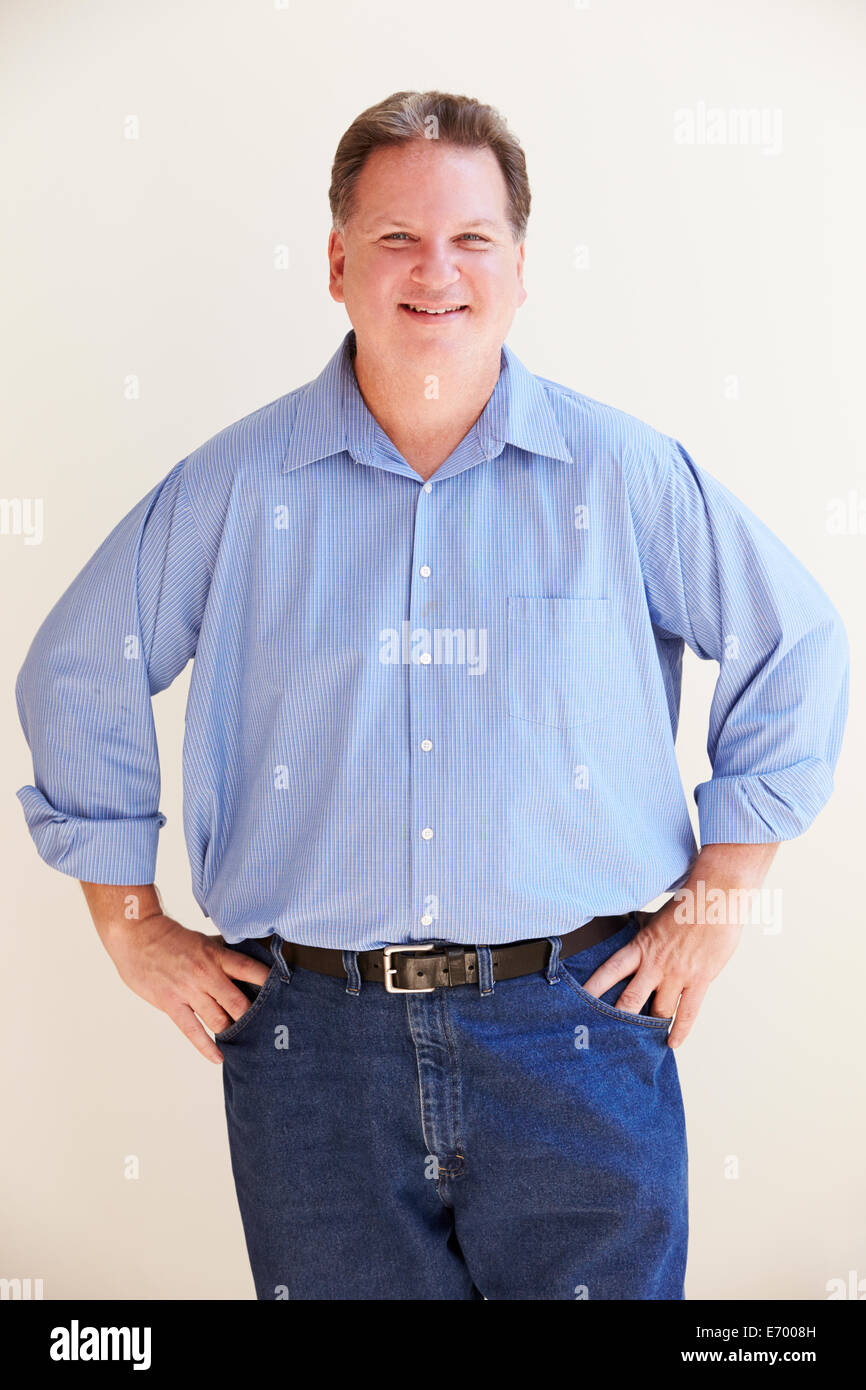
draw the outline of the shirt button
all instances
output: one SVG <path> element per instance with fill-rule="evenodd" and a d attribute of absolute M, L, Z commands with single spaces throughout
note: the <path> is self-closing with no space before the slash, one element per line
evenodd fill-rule
<path fill-rule="evenodd" d="M 432 659 L 431 653 L 427 652 L 422 652 L 419 657 L 419 662 L 423 664 L 429 664 Z"/>
<path fill-rule="evenodd" d="M 431 750 L 433 746 L 432 741 L 426 738 L 421 741 L 420 746 L 421 749 L 426 752 Z"/>
<path fill-rule="evenodd" d="M 424 840 L 428 840 L 432 839 L 434 831 L 429 827 L 424 827 L 421 832 L 421 836 Z"/>
<path fill-rule="evenodd" d="M 420 921 L 421 924 L 427 926 L 433 923 L 433 918 L 431 914 L 425 914 L 421 916 Z"/>
<path fill-rule="evenodd" d="M 426 482 L 423 489 L 425 492 L 430 493 L 432 490 L 432 483 Z M 426 919 L 422 919 L 423 922 Z"/>
<path fill-rule="evenodd" d="M 432 572 L 430 566 L 425 564 L 421 566 L 419 572 L 421 576 L 426 578 L 430 576 Z"/>

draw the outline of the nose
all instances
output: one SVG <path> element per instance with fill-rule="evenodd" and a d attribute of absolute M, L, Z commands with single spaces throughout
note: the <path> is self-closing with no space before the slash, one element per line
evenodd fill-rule
<path fill-rule="evenodd" d="M 454 249 L 448 242 L 419 245 L 410 277 L 414 286 L 434 293 L 440 293 L 459 281 L 461 272 L 457 264 Z"/>

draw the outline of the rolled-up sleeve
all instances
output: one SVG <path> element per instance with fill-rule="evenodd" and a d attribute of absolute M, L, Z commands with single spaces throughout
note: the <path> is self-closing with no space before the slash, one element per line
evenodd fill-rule
<path fill-rule="evenodd" d="M 661 638 L 681 638 L 700 658 L 717 660 L 720 668 L 711 705 L 707 746 L 713 776 L 695 787 L 701 843 L 769 843 L 797 837 L 808 827 L 830 796 L 848 709 L 849 648 L 839 613 L 814 578 L 770 529 L 720 482 L 696 464 L 680 442 L 665 435 L 666 447 L 647 486 L 644 517 L 637 524 L 646 595 L 653 624 Z"/>
<path fill-rule="evenodd" d="M 154 880 L 159 831 L 167 820 L 159 809 L 160 771 L 151 697 L 172 682 L 194 654 L 210 577 L 184 481 L 184 459 L 116 525 L 55 604 L 34 637 L 15 683 L 18 714 L 33 757 L 34 781 L 17 790 L 31 836 L 42 859 L 52 867 L 82 880 L 110 884 L 146 884 Z"/>

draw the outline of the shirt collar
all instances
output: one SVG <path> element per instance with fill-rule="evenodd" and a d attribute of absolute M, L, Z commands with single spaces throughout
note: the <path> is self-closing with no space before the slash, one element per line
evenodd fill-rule
<path fill-rule="evenodd" d="M 298 405 L 281 470 L 286 472 L 346 450 L 358 462 L 385 467 L 417 479 L 419 475 L 408 467 L 369 410 L 358 387 L 352 363 L 355 350 L 355 334 L 352 328 L 320 374 L 305 387 Z M 478 420 L 445 464 L 433 476 L 437 479 L 499 454 L 507 443 L 533 454 L 569 462 L 572 458 L 541 381 L 528 370 L 507 344 L 502 344 L 500 374 L 492 394 Z"/>

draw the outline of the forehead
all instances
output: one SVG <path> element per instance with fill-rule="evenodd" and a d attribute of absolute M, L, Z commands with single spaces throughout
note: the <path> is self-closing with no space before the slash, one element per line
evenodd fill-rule
<path fill-rule="evenodd" d="M 366 160 L 355 186 L 353 219 L 363 228 L 376 221 L 436 215 L 472 216 L 477 222 L 486 218 L 491 225 L 503 225 L 507 222 L 508 204 L 507 185 L 495 155 L 489 148 L 461 147 L 433 140 L 416 140 L 405 144 L 378 148 Z"/>

